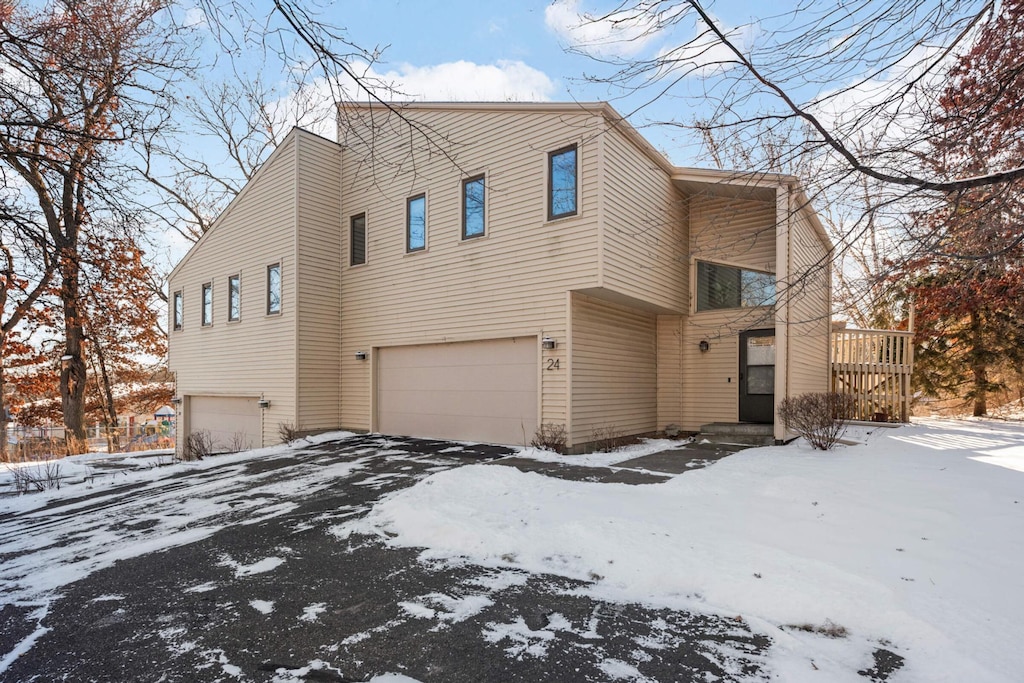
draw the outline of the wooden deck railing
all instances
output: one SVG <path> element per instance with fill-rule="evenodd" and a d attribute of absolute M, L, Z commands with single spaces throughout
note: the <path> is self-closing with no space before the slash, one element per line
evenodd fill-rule
<path fill-rule="evenodd" d="M 911 376 L 913 368 L 913 332 L 891 330 L 861 330 L 852 329 L 832 332 L 831 382 L 833 391 L 852 396 L 854 400 L 854 418 L 863 420 L 882 419 L 889 421 L 908 421 L 910 409 Z"/>

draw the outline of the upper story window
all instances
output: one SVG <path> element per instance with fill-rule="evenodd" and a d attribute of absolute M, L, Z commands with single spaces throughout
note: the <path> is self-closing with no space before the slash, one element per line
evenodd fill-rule
<path fill-rule="evenodd" d="M 768 273 L 755 271 L 697 260 L 697 311 L 764 306 L 772 306 L 775 302 L 776 288 L 775 275 Z"/>
<path fill-rule="evenodd" d="M 366 215 L 363 213 L 350 218 L 350 265 L 360 265 L 366 263 Z"/>
<path fill-rule="evenodd" d="M 424 250 L 426 245 L 426 198 L 424 193 L 407 199 L 407 238 L 406 242 L 407 252 Z"/>
<path fill-rule="evenodd" d="M 282 292 L 281 269 L 280 262 L 267 266 L 267 314 L 280 314 L 282 306 Z"/>
<path fill-rule="evenodd" d="M 548 216 L 549 220 L 577 214 L 577 145 L 572 145 L 550 153 L 548 159 Z"/>
<path fill-rule="evenodd" d="M 202 325 L 207 326 L 212 325 L 213 319 L 213 300 L 212 283 L 207 283 L 202 285 L 201 309 Z"/>
<path fill-rule="evenodd" d="M 481 175 L 463 181 L 462 204 L 463 208 L 462 235 L 463 239 L 481 236 L 485 235 L 485 177 Z"/>
<path fill-rule="evenodd" d="M 183 294 L 180 290 L 173 293 L 173 320 L 172 322 L 174 330 L 181 330 L 183 326 Z"/>
<path fill-rule="evenodd" d="M 240 318 L 240 275 L 233 275 L 228 277 L 228 321 L 238 321 Z"/>

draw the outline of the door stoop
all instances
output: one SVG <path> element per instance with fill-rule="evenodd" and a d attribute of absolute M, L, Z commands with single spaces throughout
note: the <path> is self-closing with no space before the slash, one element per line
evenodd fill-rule
<path fill-rule="evenodd" d="M 750 447 L 776 445 L 776 440 L 774 436 L 774 426 L 770 424 L 744 423 L 711 423 L 702 425 L 700 433 L 696 438 L 697 443 L 704 441 L 720 444 L 739 445 Z"/>

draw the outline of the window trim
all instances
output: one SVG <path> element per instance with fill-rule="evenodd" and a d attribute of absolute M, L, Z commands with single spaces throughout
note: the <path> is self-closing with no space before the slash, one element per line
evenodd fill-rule
<path fill-rule="evenodd" d="M 227 322 L 240 322 L 241 306 L 240 273 L 236 273 L 228 276 L 228 284 L 227 289 L 228 295 L 227 318 Z M 233 293 L 232 288 L 232 281 L 237 282 L 238 313 L 236 316 L 232 317 L 232 297 Z"/>
<path fill-rule="evenodd" d="M 468 240 L 475 239 L 487 236 L 487 220 L 488 216 L 487 205 L 486 173 L 481 173 L 476 175 L 463 179 L 461 183 L 461 240 Z M 471 235 L 467 234 L 467 188 L 470 183 L 474 183 L 480 181 L 483 192 L 481 200 L 482 224 L 482 231 Z"/>
<path fill-rule="evenodd" d="M 690 261 L 691 299 L 691 314 L 714 313 L 724 311 L 751 311 L 759 309 L 772 309 L 777 305 L 778 281 L 775 272 L 756 268 L 746 265 L 726 260 L 691 257 Z M 764 304 L 757 306 L 744 306 L 720 308 L 698 309 L 699 299 L 699 281 L 698 266 L 700 262 L 717 266 L 721 266 L 747 272 L 771 276 L 775 280 L 776 288 L 776 301 L 770 304 Z"/>
<path fill-rule="evenodd" d="M 350 258 L 349 267 L 356 267 L 366 265 L 368 261 L 368 242 L 367 213 L 364 211 L 350 216 L 349 237 L 349 254 Z M 355 226 L 355 220 L 362 218 L 363 242 L 363 248 L 362 261 L 356 264 L 354 258 L 355 242 L 354 238 Z"/>
<path fill-rule="evenodd" d="M 424 191 L 415 195 L 408 197 L 406 201 L 406 222 L 405 237 L 406 253 L 408 254 L 426 251 L 427 245 L 427 196 Z M 415 248 L 411 248 L 411 207 L 413 202 L 420 199 L 423 199 L 423 245 Z"/>
<path fill-rule="evenodd" d="M 271 316 L 281 315 L 283 308 L 283 286 L 282 263 L 279 261 L 266 266 L 266 315 Z M 270 273 L 275 268 L 277 269 L 278 279 L 278 310 L 271 310 L 271 284 Z"/>
<path fill-rule="evenodd" d="M 180 289 L 173 292 L 172 297 L 172 329 L 175 331 L 179 331 L 183 329 L 184 308 L 183 303 L 183 290 Z M 180 302 L 180 312 L 178 305 Z"/>
<path fill-rule="evenodd" d="M 547 153 L 547 186 L 546 190 L 547 210 L 547 221 L 553 221 L 579 215 L 580 183 L 579 179 L 580 163 L 579 144 L 575 142 Z M 574 203 L 572 211 L 558 214 L 553 213 L 554 203 L 553 164 L 555 157 L 573 151 L 575 158 L 574 185 Z"/>
<path fill-rule="evenodd" d="M 202 284 L 201 289 L 201 327 L 209 327 L 213 325 L 214 304 L 213 303 L 213 282 L 211 281 Z M 207 306 L 207 292 L 209 295 L 209 306 Z"/>

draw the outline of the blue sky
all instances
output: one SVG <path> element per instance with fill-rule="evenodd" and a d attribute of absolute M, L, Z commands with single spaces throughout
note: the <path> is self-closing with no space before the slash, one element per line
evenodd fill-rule
<path fill-rule="evenodd" d="M 399 0 L 355 0 L 326 6 L 320 14 L 326 21 L 345 28 L 351 41 L 365 48 L 379 47 L 384 51 L 373 72 L 394 83 L 416 100 L 610 100 L 620 113 L 629 114 L 642 99 L 637 97 L 618 98 L 622 92 L 586 80 L 585 75 L 610 72 L 609 66 L 588 56 L 565 50 L 573 44 L 600 58 L 648 57 L 669 45 L 679 44 L 694 35 L 694 22 L 685 19 L 674 31 L 662 32 L 648 41 L 635 41 L 636 27 L 605 22 L 588 23 L 579 19 L 581 12 L 599 16 L 615 8 L 616 3 L 587 0 L 500 2 L 456 0 L 440 3 Z M 696 165 L 695 148 L 677 132 L 649 127 L 643 133 L 678 164 Z M 630 120 L 640 128 L 651 119 L 688 119 L 690 112 L 679 112 L 679 102 L 665 101 L 650 106 Z M 729 27 L 753 20 L 743 3 L 708 3 L 709 8 Z"/>

